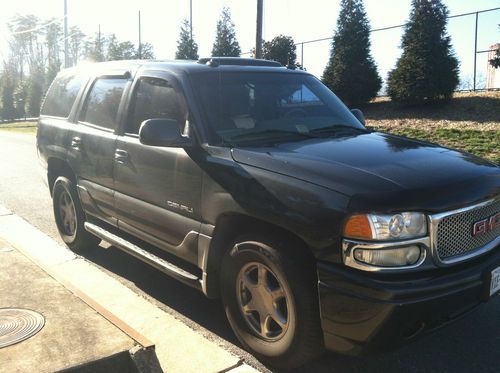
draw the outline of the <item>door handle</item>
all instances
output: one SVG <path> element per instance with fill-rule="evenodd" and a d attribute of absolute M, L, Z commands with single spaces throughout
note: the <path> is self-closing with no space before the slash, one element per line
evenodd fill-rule
<path fill-rule="evenodd" d="M 82 144 L 81 139 L 80 137 L 73 137 L 71 141 L 71 148 L 75 149 L 76 150 L 80 150 Z"/>
<path fill-rule="evenodd" d="M 115 155 L 114 157 L 116 162 L 120 163 L 124 163 L 128 162 L 129 159 L 129 155 L 127 151 L 119 149 L 115 150 Z"/>

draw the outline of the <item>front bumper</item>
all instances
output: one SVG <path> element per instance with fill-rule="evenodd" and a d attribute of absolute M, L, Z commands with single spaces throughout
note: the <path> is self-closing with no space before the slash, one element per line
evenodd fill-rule
<path fill-rule="evenodd" d="M 415 273 L 401 274 L 391 274 L 369 273 L 328 263 L 318 262 L 319 290 L 321 318 L 326 348 L 338 352 L 354 355 L 393 349 L 425 332 L 433 330 L 459 318 L 489 299 L 489 290 L 491 271 L 500 266 L 500 245 L 487 254 L 460 265 Z"/>

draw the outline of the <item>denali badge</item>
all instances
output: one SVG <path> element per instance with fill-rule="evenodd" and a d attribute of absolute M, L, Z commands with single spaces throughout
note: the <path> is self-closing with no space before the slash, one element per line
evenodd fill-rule
<path fill-rule="evenodd" d="M 473 228 L 473 236 L 484 234 L 493 230 L 498 227 L 500 227 L 500 212 L 492 216 L 474 223 Z"/>

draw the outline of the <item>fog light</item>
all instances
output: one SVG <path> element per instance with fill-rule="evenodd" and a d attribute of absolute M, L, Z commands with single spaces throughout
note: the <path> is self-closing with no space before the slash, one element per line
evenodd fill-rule
<path fill-rule="evenodd" d="M 364 249 L 358 248 L 354 250 L 354 257 L 357 261 L 374 266 L 387 267 L 395 267 L 410 266 L 416 264 L 419 260 L 421 256 L 421 249 L 417 246 L 408 246 L 404 247 L 387 249 Z"/>

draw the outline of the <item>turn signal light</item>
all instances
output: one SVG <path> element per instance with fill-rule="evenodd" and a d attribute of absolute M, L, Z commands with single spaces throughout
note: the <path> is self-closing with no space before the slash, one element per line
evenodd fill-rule
<path fill-rule="evenodd" d="M 352 215 L 348 220 L 345 225 L 344 230 L 344 236 L 351 238 L 372 240 L 373 236 L 371 226 L 367 215 Z"/>

